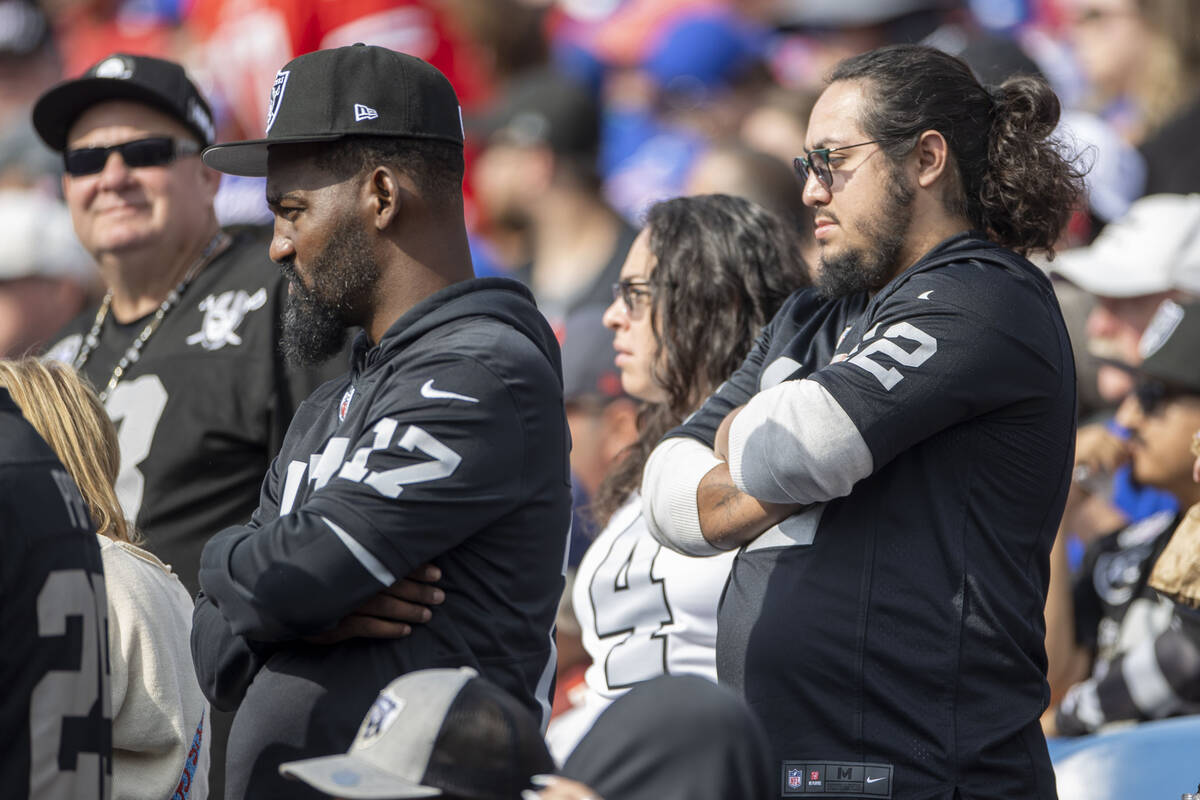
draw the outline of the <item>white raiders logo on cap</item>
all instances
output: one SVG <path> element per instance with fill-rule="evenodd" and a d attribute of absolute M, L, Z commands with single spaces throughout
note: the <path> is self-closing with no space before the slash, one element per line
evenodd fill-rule
<path fill-rule="evenodd" d="M 387 731 L 407 703 L 405 699 L 389 693 L 385 690 L 379 694 L 360 727 L 355 744 L 359 746 L 367 745 Z"/>
<path fill-rule="evenodd" d="M 278 112 L 290 72 L 286 70 L 282 70 L 277 73 L 271 90 L 266 121 L 265 133 L 269 133 Z"/>
<path fill-rule="evenodd" d="M 119 56 L 112 56 L 99 64 L 95 69 L 94 76 L 99 78 L 120 79 L 127 79 L 133 76 L 133 63 Z"/>
<path fill-rule="evenodd" d="M 1163 301 L 1157 309 L 1139 343 L 1139 353 L 1143 360 L 1148 358 L 1162 348 L 1174 333 L 1185 316 L 1185 311 L 1181 306 L 1169 299 Z"/>

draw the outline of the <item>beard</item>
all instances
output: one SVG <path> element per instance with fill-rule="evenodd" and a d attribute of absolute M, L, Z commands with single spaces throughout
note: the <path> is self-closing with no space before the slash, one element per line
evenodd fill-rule
<path fill-rule="evenodd" d="M 291 284 L 283 315 L 281 349 L 288 364 L 294 366 L 312 366 L 322 363 L 343 349 L 348 333 L 348 328 L 357 322 L 363 305 L 378 283 L 381 267 L 370 251 L 370 242 L 362 227 L 345 218 L 335 227 L 325 247 L 312 261 L 308 269 L 312 282 L 312 288 L 306 287 L 296 274 L 293 261 L 284 262 L 281 267 Z"/>
<path fill-rule="evenodd" d="M 896 170 L 889 176 L 885 202 L 876 215 L 863 221 L 858 228 L 869 244 L 857 248 L 851 247 L 827 256 L 822 247 L 816 287 L 825 298 L 832 299 L 863 291 L 877 291 L 889 282 L 895 273 L 900 252 L 910 227 L 912 218 L 911 206 L 915 191 Z"/>

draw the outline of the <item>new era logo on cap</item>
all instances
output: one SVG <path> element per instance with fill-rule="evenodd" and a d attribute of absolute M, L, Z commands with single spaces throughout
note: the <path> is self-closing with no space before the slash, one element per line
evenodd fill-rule
<path fill-rule="evenodd" d="M 368 106 L 356 103 L 354 107 L 355 122 L 366 120 L 375 119 L 379 118 L 378 112 L 374 109 Z"/>

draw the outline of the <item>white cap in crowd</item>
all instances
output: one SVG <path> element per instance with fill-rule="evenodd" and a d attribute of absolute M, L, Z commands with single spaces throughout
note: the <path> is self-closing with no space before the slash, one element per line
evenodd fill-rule
<path fill-rule="evenodd" d="M 86 285 L 94 280 L 95 270 L 94 261 L 77 240 L 68 209 L 61 203 L 34 190 L 0 189 L 0 281 L 29 277 L 67 278 Z"/>
<path fill-rule="evenodd" d="M 1051 273 L 1065 278 L 1091 294 L 1115 298 L 1136 297 L 1174 290 L 1200 294 L 1200 194 L 1176 195 L 1163 194 L 1144 197 L 1135 202 L 1124 216 L 1106 226 L 1090 246 L 1064 251 L 1048 266 Z"/>
<path fill-rule="evenodd" d="M 348 753 L 284 763 L 279 768 L 281 774 L 301 780 L 329 795 L 356 800 L 435 797 L 448 794 L 488 800 L 511 800 L 532 786 L 530 776 L 555 772 L 555 766 L 542 738 L 539 721 L 513 697 L 466 667 L 457 669 L 428 669 L 406 674 L 383 688 L 364 720 Z"/>

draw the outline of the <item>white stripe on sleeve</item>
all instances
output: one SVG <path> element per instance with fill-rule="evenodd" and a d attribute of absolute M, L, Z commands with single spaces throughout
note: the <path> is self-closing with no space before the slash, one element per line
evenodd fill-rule
<path fill-rule="evenodd" d="M 786 382 L 758 393 L 743 408 L 730 427 L 729 444 L 729 465 L 732 481 L 742 491 L 765 502 L 809 504 L 828 501 L 849 494 L 854 484 L 873 471 L 872 454 L 851 419 L 827 390 L 815 381 L 805 379 Z"/>
<path fill-rule="evenodd" d="M 320 517 L 337 536 L 347 548 L 370 574 L 384 586 L 389 586 L 396 582 L 395 576 L 389 571 L 385 565 L 381 562 L 347 532 L 327 518 Z"/>
<path fill-rule="evenodd" d="M 707 446 L 691 438 L 675 437 L 666 440 L 655 447 L 645 465 L 641 490 L 643 513 L 649 531 L 654 539 L 664 546 L 681 553 L 694 556 L 709 556 L 727 552 L 714 546 L 705 539 L 701 530 L 697 505 L 697 492 L 699 484 L 706 474 L 721 463 Z"/>
<path fill-rule="evenodd" d="M 1179 710 L 1181 705 L 1180 699 L 1163 673 L 1157 659 L 1155 644 L 1157 637 L 1149 637 L 1136 645 L 1126 654 L 1121 666 L 1121 673 L 1133 703 L 1149 719 L 1157 719 Z"/>

